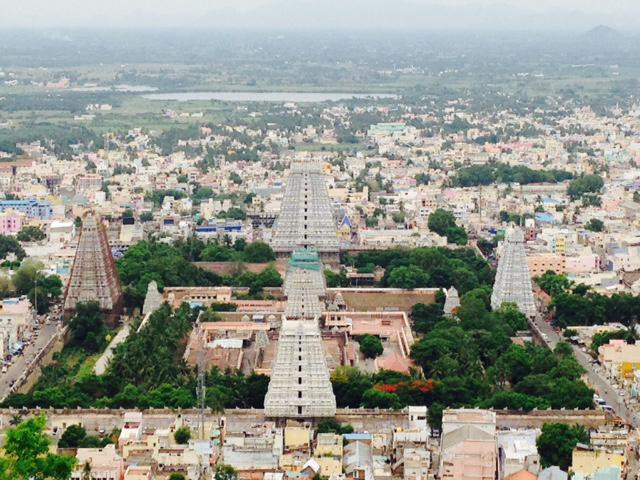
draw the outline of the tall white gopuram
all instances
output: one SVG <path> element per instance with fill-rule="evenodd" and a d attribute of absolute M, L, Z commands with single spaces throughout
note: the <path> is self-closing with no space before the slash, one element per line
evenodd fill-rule
<path fill-rule="evenodd" d="M 318 318 L 324 309 L 324 305 L 321 299 L 326 294 L 321 262 L 317 252 L 305 249 L 294 252 L 289 262 L 284 287 L 287 303 L 278 341 L 278 350 L 265 400 L 265 413 L 267 417 L 304 418 L 331 417 L 336 414 L 336 401 L 332 389 L 318 322 Z"/>
<path fill-rule="evenodd" d="M 338 242 L 337 233 L 327 189 L 325 176 L 322 172 L 318 163 L 308 163 L 292 164 L 280 212 L 274 224 L 271 245 L 275 253 L 290 253 L 300 248 L 311 248 L 322 254 L 338 254 Z"/>
<path fill-rule="evenodd" d="M 502 304 L 507 302 L 516 304 L 522 313 L 530 317 L 535 317 L 536 309 L 532 289 L 532 285 L 527 263 L 527 259 L 524 244 L 524 236 L 521 229 L 517 228 L 507 234 L 499 261 L 491 298 L 491 305 L 494 310 L 499 308 Z"/>

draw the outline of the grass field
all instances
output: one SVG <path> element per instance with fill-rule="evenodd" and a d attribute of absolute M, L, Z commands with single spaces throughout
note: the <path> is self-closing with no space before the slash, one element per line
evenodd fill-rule
<path fill-rule="evenodd" d="M 100 357 L 102 353 L 98 353 L 93 355 L 86 357 L 79 366 L 77 372 L 74 377 L 74 382 L 84 377 L 93 373 L 93 369 L 95 364 Z"/>

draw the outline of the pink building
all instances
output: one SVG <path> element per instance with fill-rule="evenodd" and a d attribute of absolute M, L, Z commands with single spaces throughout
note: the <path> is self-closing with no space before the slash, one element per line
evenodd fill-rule
<path fill-rule="evenodd" d="M 22 228 L 22 216 L 18 213 L 13 210 L 8 210 L 0 214 L 0 234 L 5 235 L 14 235 L 18 233 Z"/>
<path fill-rule="evenodd" d="M 495 433 L 495 412 L 484 410 L 460 410 L 446 410 L 443 414 L 443 426 L 441 442 L 440 474 L 442 480 L 492 480 L 496 479 L 497 463 L 497 445 Z"/>
<path fill-rule="evenodd" d="M 532 278 L 540 276 L 548 271 L 552 271 L 557 274 L 565 274 L 565 257 L 556 254 L 546 253 L 542 254 L 532 254 L 527 256 L 527 261 L 530 275 Z"/>
<path fill-rule="evenodd" d="M 595 272 L 600 269 L 600 259 L 598 255 L 594 254 L 586 254 L 588 255 L 570 256 L 565 257 L 565 269 L 567 274 L 574 274 Z"/>

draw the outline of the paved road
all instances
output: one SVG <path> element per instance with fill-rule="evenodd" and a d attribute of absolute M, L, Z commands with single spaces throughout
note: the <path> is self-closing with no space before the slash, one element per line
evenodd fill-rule
<path fill-rule="evenodd" d="M 8 369 L 7 373 L 3 374 L 0 373 L 0 399 L 4 399 L 8 395 L 11 383 L 17 380 L 25 370 L 27 366 L 34 358 L 37 352 L 41 351 L 45 344 L 57 333 L 58 323 L 50 323 L 41 325 L 40 332 L 35 342 L 25 347 L 23 354 L 14 358 L 14 363 Z"/>
<path fill-rule="evenodd" d="M 130 326 L 125 324 L 112 340 L 106 349 L 98 360 L 95 364 L 94 369 L 94 373 L 98 375 L 104 374 L 113 355 L 114 349 L 120 344 L 128 337 L 130 330 Z"/>
<path fill-rule="evenodd" d="M 573 344 L 574 355 L 579 363 L 585 368 L 588 381 L 590 385 L 600 397 L 604 399 L 613 409 L 616 414 L 626 423 L 636 428 L 640 425 L 640 418 L 637 413 L 627 407 L 624 403 L 624 397 L 620 396 L 615 388 L 599 373 L 591 362 L 592 357 Z M 549 348 L 553 349 L 561 339 L 551 325 L 545 321 L 538 314 L 533 327 L 545 335 L 544 340 Z"/>

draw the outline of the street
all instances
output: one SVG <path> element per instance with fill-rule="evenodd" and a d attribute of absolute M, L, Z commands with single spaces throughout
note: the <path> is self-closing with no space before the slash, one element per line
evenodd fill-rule
<path fill-rule="evenodd" d="M 26 346 L 22 354 L 13 357 L 13 362 L 8 368 L 7 372 L 0 375 L 0 399 L 4 400 L 9 393 L 12 382 L 15 382 L 23 373 L 30 362 L 34 359 L 36 355 L 56 333 L 58 326 L 56 321 L 51 323 L 46 323 L 41 325 L 39 334 L 33 343 Z"/>
<path fill-rule="evenodd" d="M 619 395 L 617 389 L 612 386 L 607 379 L 602 376 L 591 362 L 593 358 L 574 345 L 572 345 L 575 357 L 579 364 L 586 370 L 586 374 L 589 384 L 596 392 L 613 410 L 625 423 L 631 425 L 635 428 L 640 424 L 638 415 L 624 404 L 624 397 Z M 542 337 L 549 348 L 553 349 L 562 340 L 550 324 L 544 321 L 539 314 L 533 323 L 534 328 L 543 334 Z"/>
<path fill-rule="evenodd" d="M 589 385 L 612 408 L 616 415 L 629 425 L 636 429 L 640 425 L 638 414 L 624 404 L 624 397 L 619 395 L 617 391 L 597 370 L 595 365 L 591 363 L 592 357 L 584 352 L 577 345 L 572 345 L 575 357 L 579 364 L 585 369 Z M 553 349 L 562 340 L 550 324 L 548 323 L 538 314 L 534 322 L 532 322 L 532 327 L 544 335 L 540 335 L 549 348 Z M 627 452 L 627 471 L 633 476 L 627 477 L 630 479 L 635 479 L 639 478 L 640 465 L 638 463 L 638 458 L 635 453 L 636 445 L 635 441 L 632 441 Z"/>

